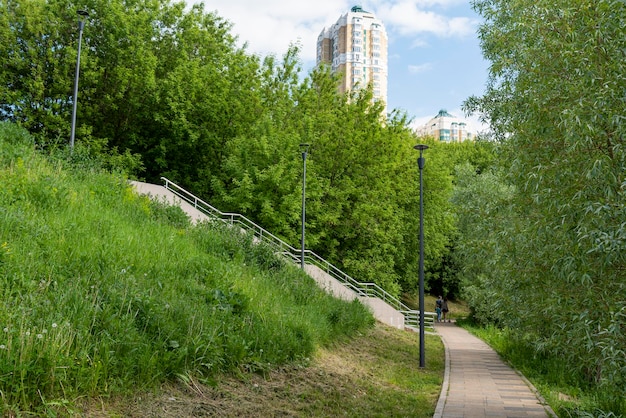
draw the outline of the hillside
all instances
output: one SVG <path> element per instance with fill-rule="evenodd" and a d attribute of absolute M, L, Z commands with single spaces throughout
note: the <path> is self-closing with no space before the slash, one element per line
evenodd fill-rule
<path fill-rule="evenodd" d="M 83 407 L 92 412 L 89 399 L 149 399 L 147 394 L 183 387 L 222 382 L 217 388 L 223 392 L 223 386 L 269 378 L 280 371 L 299 370 L 316 373 L 310 366 L 333 346 L 339 350 L 358 340 L 363 348 L 365 336 L 375 332 L 373 316 L 358 302 L 348 303 L 328 296 L 297 268 L 274 256 L 271 250 L 221 225 L 206 223 L 193 227 L 180 209 L 136 195 L 122 174 L 110 174 L 101 169 L 102 161 L 79 148 L 71 155 L 56 153 L 46 156 L 34 151 L 32 138 L 15 126 L 0 123 L 0 235 L 0 326 L 3 330 L 0 361 L 1 406 L 3 415 L 77 413 Z M 433 372 L 427 403 L 433 409 L 441 373 Z M 415 335 L 397 334 L 410 348 Z M 370 358 L 367 363 L 380 364 Z"/>
<path fill-rule="evenodd" d="M 379 324 L 374 327 L 344 342 L 318 349 L 307 367 L 295 365 L 276 368 L 262 375 L 254 374 L 223 375 L 207 384 L 192 380 L 179 381 L 163 385 L 159 390 L 105 398 L 92 398 L 80 404 L 81 417 L 152 417 L 175 418 L 210 417 L 326 417 L 333 416 L 356 417 L 404 417 L 421 418 L 432 417 L 441 388 L 444 363 L 443 348 L 439 338 L 428 336 L 426 341 L 427 369 L 418 369 L 419 347 L 416 335 Z"/>

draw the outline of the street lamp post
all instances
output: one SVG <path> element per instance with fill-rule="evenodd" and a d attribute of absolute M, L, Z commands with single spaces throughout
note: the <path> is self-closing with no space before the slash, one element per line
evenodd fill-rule
<path fill-rule="evenodd" d="M 414 146 L 414 149 L 419 150 L 420 154 L 418 161 L 419 172 L 420 206 L 420 213 L 419 242 L 420 249 L 419 260 L 419 307 L 420 311 L 419 338 L 420 351 L 419 365 L 420 369 L 425 367 L 425 356 L 424 333 L 424 232 L 423 234 L 424 224 L 423 220 L 424 216 L 423 209 L 423 183 L 422 174 L 425 163 L 425 159 L 423 157 L 423 151 L 429 148 L 428 146 L 421 144 Z"/>
<path fill-rule="evenodd" d="M 85 20 L 89 15 L 87 11 L 83 10 L 78 10 L 77 13 L 79 16 L 79 20 L 78 24 L 79 30 L 79 37 L 77 59 L 74 84 L 73 106 L 71 127 L 70 140 L 70 149 L 73 151 L 74 146 L 77 104 L 78 85 L 79 77 L 80 65 L 81 47 L 83 30 L 85 25 Z"/>
<path fill-rule="evenodd" d="M 300 150 L 302 155 L 303 165 L 302 193 L 302 208 L 301 231 L 301 267 L 304 271 L 305 265 L 305 220 L 306 216 L 305 201 L 306 179 L 306 158 L 309 147 L 309 144 L 301 143 L 300 146 Z"/>

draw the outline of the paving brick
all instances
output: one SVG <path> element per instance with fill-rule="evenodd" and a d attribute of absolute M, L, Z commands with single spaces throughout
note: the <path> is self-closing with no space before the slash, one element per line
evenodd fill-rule
<path fill-rule="evenodd" d="M 446 380 L 434 418 L 503 417 L 551 417 L 555 416 L 549 407 L 544 407 L 527 381 L 509 366 L 485 343 L 465 330 L 452 323 L 437 323 L 436 328 L 446 347 L 447 364 Z"/>

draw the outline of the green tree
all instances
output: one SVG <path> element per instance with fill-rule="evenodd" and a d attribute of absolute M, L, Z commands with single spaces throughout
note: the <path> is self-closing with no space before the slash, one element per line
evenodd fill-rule
<path fill-rule="evenodd" d="M 230 33 L 231 25 L 216 15 L 205 12 L 202 3 L 187 8 L 183 2 L 174 3 L 166 0 L 89 0 L 81 6 L 90 13 L 84 31 L 76 141 L 92 146 L 95 152 L 118 150 L 142 154 L 146 169 L 145 176 L 153 181 L 166 174 L 184 185 L 206 188 L 213 173 L 219 171 L 225 142 L 245 131 L 259 117 L 260 105 L 257 93 L 258 59 L 236 46 L 236 38 Z M 21 123 L 42 142 L 68 143 L 77 42 L 76 6 L 69 1 L 9 0 L 0 10 L 0 53 L 8 58 L 0 71 L 0 117 Z"/>
<path fill-rule="evenodd" d="M 435 228 L 432 233 L 438 238 L 437 250 L 430 261 L 427 257 L 426 283 L 430 292 L 455 298 L 461 295 L 463 276 L 459 270 L 460 266 L 456 255 L 458 240 L 463 237 L 463 232 L 459 231 L 459 210 L 464 211 L 464 204 L 462 199 L 457 199 L 451 207 L 450 200 L 456 188 L 465 181 L 465 176 L 489 171 L 494 163 L 495 151 L 493 142 L 480 141 L 467 141 L 459 143 L 441 143 L 437 141 L 432 142 L 434 149 L 427 152 L 429 157 L 433 154 L 435 164 L 443 170 L 434 183 L 438 185 L 447 185 L 438 189 L 437 197 L 434 202 L 427 201 L 428 205 L 432 206 L 435 214 L 447 214 L 440 220 L 436 220 Z M 472 167 L 473 172 L 464 170 L 458 170 L 459 165 L 463 166 L 468 165 Z"/>
<path fill-rule="evenodd" d="M 501 324 L 517 310 L 520 303 L 518 289 L 509 288 L 517 282 L 506 280 L 507 275 L 523 260 L 509 246 L 514 244 L 514 240 L 506 241 L 501 239 L 501 235 L 519 237 L 525 226 L 523 219 L 516 217 L 512 205 L 515 188 L 507 184 L 502 173 L 494 169 L 477 173 L 476 167 L 467 162 L 456 167 L 456 182 L 452 200 L 456 208 L 458 233 L 454 255 L 460 265 L 464 295 L 472 308 L 474 318 L 480 322 Z"/>
<path fill-rule="evenodd" d="M 526 1 L 479 0 L 473 4 L 486 20 L 479 31 L 484 54 L 491 62 L 489 84 L 484 96 L 467 101 L 468 109 L 480 112 L 490 121 L 495 134 L 503 144 L 504 167 L 509 171 L 508 181 L 515 187 L 515 212 L 527 219 L 524 230 L 515 235 L 500 233 L 500 239 L 504 246 L 518 253 L 519 264 L 506 269 L 502 278 L 517 292 L 522 302 L 506 321 L 525 325 L 535 337 L 537 347 L 562 356 L 568 360 L 571 368 L 584 374 L 591 383 L 601 385 L 611 399 L 621 399 L 626 381 L 626 332 L 626 280 L 624 274 L 626 263 L 626 192 L 624 175 L 626 168 L 624 109 L 626 104 L 626 38 L 622 35 L 626 20 L 626 4 L 622 1 L 607 0 L 547 1 Z"/>
<path fill-rule="evenodd" d="M 76 58 L 76 43 L 73 38 L 71 15 L 56 2 L 49 2 L 33 0 L 9 0 L 0 2 L 0 55 L 3 61 L 0 67 L 0 119 L 19 122 L 39 138 L 69 138 L 69 123 L 70 119 L 72 82 Z"/>
<path fill-rule="evenodd" d="M 346 95 L 337 94 L 338 79 L 323 65 L 302 78 L 298 44 L 291 46 L 280 61 L 271 55 L 261 60 L 238 47 L 229 23 L 213 13 L 205 13 L 202 3 L 190 6 L 166 0 L 87 0 L 81 7 L 90 12 L 83 36 L 76 141 L 94 153 L 112 155 L 111 161 L 130 161 L 133 154 L 142 156 L 145 179 L 156 182 L 164 175 L 224 210 L 241 212 L 292 244 L 298 241 L 300 226 L 301 166 L 298 143 L 311 143 L 307 169 L 307 246 L 360 280 L 376 282 L 394 294 L 417 287 L 417 171 L 414 139 L 405 113 L 395 110 L 383 118 L 384 106 L 373 101 L 371 87 Z M 66 0 L 12 0 L 0 3 L 0 54 L 7 57 L 0 71 L 0 117 L 23 124 L 43 144 L 68 144 L 78 32 L 75 4 Z M 426 196 L 426 264 L 428 282 L 442 281 L 455 229 L 453 214 L 448 199 L 452 184 L 453 156 L 433 142 L 425 174 Z"/>

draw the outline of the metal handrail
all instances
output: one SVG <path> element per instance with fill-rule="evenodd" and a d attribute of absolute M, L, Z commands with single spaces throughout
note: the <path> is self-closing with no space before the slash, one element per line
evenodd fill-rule
<path fill-rule="evenodd" d="M 243 215 L 235 213 L 223 212 L 164 177 L 161 177 L 165 188 L 177 196 L 205 214 L 228 224 L 238 226 L 247 231 L 251 231 L 254 237 L 271 246 L 275 251 L 294 263 L 299 263 L 303 254 L 301 249 L 295 248 L 273 234 L 267 231 Z M 382 300 L 401 313 L 405 317 L 405 326 L 419 328 L 419 318 L 420 312 L 412 309 L 375 283 L 367 283 L 359 282 L 309 249 L 305 250 L 304 255 L 305 262 L 316 266 L 353 291 L 360 297 L 375 297 Z M 430 328 L 434 328 L 435 312 L 424 312 L 425 324 Z"/>

